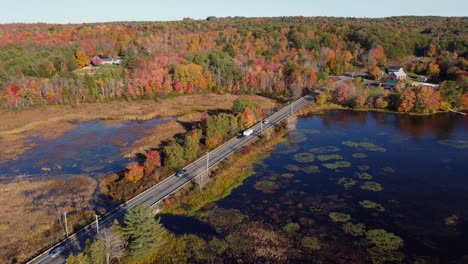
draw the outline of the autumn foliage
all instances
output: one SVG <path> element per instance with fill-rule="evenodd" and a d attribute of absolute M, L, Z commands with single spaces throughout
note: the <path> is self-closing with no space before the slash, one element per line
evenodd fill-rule
<path fill-rule="evenodd" d="M 127 170 L 125 173 L 125 178 L 130 181 L 134 183 L 136 183 L 143 178 L 144 174 L 144 168 L 136 162 L 131 162 L 133 163 L 128 164 L 126 168 Z"/>
<path fill-rule="evenodd" d="M 199 21 L 187 20 L 176 22 L 154 23 L 104 23 L 73 25 L 26 24 L 0 25 L 0 104 L 9 108 L 18 109 L 44 104 L 74 104 L 121 99 L 133 100 L 144 98 L 154 98 L 169 95 L 212 92 L 247 93 L 262 93 L 296 97 L 324 82 L 328 75 L 340 75 L 358 68 L 367 68 L 372 78 L 377 78 L 389 61 L 402 60 L 410 56 L 424 56 L 425 51 L 432 58 L 431 62 L 410 63 L 407 67 L 419 73 L 443 80 L 455 80 L 461 83 L 466 76 L 466 60 L 463 56 L 465 43 L 462 33 L 467 24 L 462 18 L 434 18 L 405 17 L 382 19 L 314 18 L 284 17 L 279 18 L 227 18 L 214 21 Z M 81 68 L 89 64 L 92 57 L 99 54 L 111 58 L 120 58 L 123 62 L 117 66 L 105 66 L 89 70 Z M 436 32 L 445 32 L 446 37 L 430 36 Z M 408 26 L 395 28 L 394 24 L 403 24 Z M 437 30 L 426 32 L 429 27 Z"/>
<path fill-rule="evenodd" d="M 416 100 L 416 96 L 415 92 L 411 90 L 406 89 L 402 91 L 400 95 L 400 103 L 398 109 L 398 111 L 403 112 L 410 112 L 413 108 L 415 104 Z"/>

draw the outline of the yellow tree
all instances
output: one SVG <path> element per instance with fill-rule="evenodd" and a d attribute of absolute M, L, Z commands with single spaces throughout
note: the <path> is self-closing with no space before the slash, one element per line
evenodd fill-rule
<path fill-rule="evenodd" d="M 435 57 L 437 49 L 436 50 L 436 45 L 432 44 L 430 44 L 428 48 L 427 55 L 429 57 Z"/>
<path fill-rule="evenodd" d="M 75 55 L 77 63 L 80 68 L 88 65 L 90 60 L 86 54 L 87 53 L 83 50 L 78 50 Z"/>
<path fill-rule="evenodd" d="M 250 109 L 250 108 L 247 107 L 242 114 L 242 118 L 244 126 L 247 127 L 251 127 L 255 122 L 254 116 L 253 115 Z"/>
<path fill-rule="evenodd" d="M 428 76 L 428 77 L 432 78 L 430 77 L 438 77 L 440 73 L 440 69 L 438 64 L 434 63 L 430 63 L 428 66 L 427 72 Z"/>

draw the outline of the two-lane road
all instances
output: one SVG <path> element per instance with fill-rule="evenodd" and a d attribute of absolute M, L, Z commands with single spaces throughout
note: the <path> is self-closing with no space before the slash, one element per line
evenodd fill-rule
<path fill-rule="evenodd" d="M 130 209 L 138 205 L 146 205 L 153 206 L 155 205 L 184 186 L 196 177 L 215 165 L 254 139 L 264 131 L 278 123 L 313 100 L 315 96 L 314 94 L 309 94 L 293 102 L 287 106 L 269 116 L 267 125 L 260 122 L 251 127 L 254 132 L 251 136 L 237 137 L 233 138 L 217 148 L 201 157 L 184 168 L 188 173 L 183 177 L 178 177 L 172 175 L 125 203 L 121 205 L 105 215 L 99 218 L 98 225 L 99 229 L 110 226 L 115 219 L 122 219 L 123 215 Z M 76 253 L 82 249 L 87 239 L 92 239 L 96 236 L 98 228 L 95 221 L 83 229 L 71 236 L 60 244 L 67 249 L 55 256 L 50 255 L 51 248 L 27 263 L 41 264 L 46 263 L 64 263 L 66 256 L 72 252 Z M 60 245 L 56 245 L 55 248 Z"/>

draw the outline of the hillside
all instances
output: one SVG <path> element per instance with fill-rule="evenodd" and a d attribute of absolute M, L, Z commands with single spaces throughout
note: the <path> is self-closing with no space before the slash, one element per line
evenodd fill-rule
<path fill-rule="evenodd" d="M 0 24 L 0 102 L 2 106 L 14 109 L 22 109 L 33 105 L 56 104 L 77 104 L 83 102 L 97 102 L 118 99 L 155 98 L 174 94 L 216 92 L 251 93 L 272 93 L 291 96 L 300 94 L 303 89 L 312 89 L 329 75 L 340 75 L 347 72 L 378 72 L 392 65 L 403 65 L 406 71 L 428 75 L 433 82 L 456 80 L 467 92 L 468 22 L 467 17 L 393 17 L 376 19 L 309 17 L 249 18 L 220 18 L 210 17 L 206 20 L 186 20 L 174 22 L 132 22 L 58 25 L 54 24 Z M 84 71 L 77 70 L 90 64 L 92 58 L 97 55 L 121 60 L 120 65 L 107 65 Z"/>

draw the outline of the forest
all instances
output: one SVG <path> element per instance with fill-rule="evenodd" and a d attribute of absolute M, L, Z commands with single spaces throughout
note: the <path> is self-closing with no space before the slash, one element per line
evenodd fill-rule
<path fill-rule="evenodd" d="M 119 100 L 154 99 L 182 94 L 199 93 L 245 93 L 268 94 L 288 98 L 297 97 L 306 91 L 324 85 L 329 76 L 368 72 L 371 79 L 391 65 L 402 65 L 408 73 L 427 75 L 432 83 L 450 81 L 448 94 L 457 98 L 441 98 L 446 107 L 460 108 L 468 99 L 462 96 L 468 92 L 467 71 L 468 43 L 466 18 L 424 17 L 394 17 L 374 19 L 309 17 L 249 18 L 222 18 L 210 17 L 205 20 L 186 19 L 174 22 L 124 22 L 89 24 L 0 24 L 0 104 L 5 108 L 20 110 L 32 106 L 52 104 L 73 104 Z M 123 60 L 120 65 L 102 65 L 96 68 L 89 64 L 95 55 Z M 401 103 L 397 102 L 393 110 L 398 110 Z"/>

